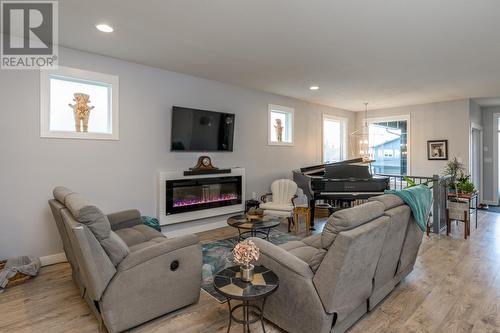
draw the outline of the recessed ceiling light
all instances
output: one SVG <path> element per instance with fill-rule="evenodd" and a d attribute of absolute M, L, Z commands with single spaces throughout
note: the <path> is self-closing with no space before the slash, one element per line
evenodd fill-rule
<path fill-rule="evenodd" d="M 100 32 L 110 33 L 114 31 L 113 27 L 110 26 L 106 24 L 98 24 L 95 26 Z"/>
<path fill-rule="evenodd" d="M 314 86 L 310 86 L 309 89 L 312 90 L 318 90 L 319 88 L 319 86 L 313 85 Z"/>

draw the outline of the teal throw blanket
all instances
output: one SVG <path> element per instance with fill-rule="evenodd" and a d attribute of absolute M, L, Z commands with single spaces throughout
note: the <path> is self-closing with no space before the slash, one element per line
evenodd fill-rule
<path fill-rule="evenodd" d="M 160 221 L 156 218 L 147 216 L 141 216 L 142 220 L 143 224 L 144 224 L 160 232 L 161 232 L 161 228 L 159 222 Z"/>
<path fill-rule="evenodd" d="M 384 194 L 393 194 L 399 197 L 410 207 L 415 220 L 421 230 L 425 232 L 427 225 L 427 220 L 429 216 L 431 208 L 432 202 L 432 192 L 427 186 L 423 185 L 416 186 L 400 190 L 386 190 Z"/>

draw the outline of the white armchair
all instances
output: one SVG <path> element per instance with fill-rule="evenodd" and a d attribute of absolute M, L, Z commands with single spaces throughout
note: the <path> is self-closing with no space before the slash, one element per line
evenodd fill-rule
<path fill-rule="evenodd" d="M 264 210 L 264 215 L 268 215 L 287 218 L 288 220 L 288 228 L 290 232 L 290 227 L 293 223 L 292 218 L 295 205 L 294 200 L 298 196 L 296 195 L 297 189 L 297 185 L 294 181 L 287 179 L 280 179 L 273 182 L 271 186 L 271 193 L 267 193 L 261 197 L 261 201 L 260 208 Z M 272 196 L 272 201 L 268 201 L 268 196 Z"/>

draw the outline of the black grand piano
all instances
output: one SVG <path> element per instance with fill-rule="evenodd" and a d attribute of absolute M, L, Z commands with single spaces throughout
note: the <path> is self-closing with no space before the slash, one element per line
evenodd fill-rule
<path fill-rule="evenodd" d="M 314 214 L 316 201 L 322 199 L 328 202 L 344 203 L 350 203 L 383 194 L 384 190 L 389 189 L 389 177 L 372 175 L 370 171 L 370 161 L 365 161 L 361 158 L 334 163 L 312 166 L 293 171 L 293 179 L 302 190 L 309 200 L 309 205 L 311 209 L 311 225 L 314 226 Z"/>

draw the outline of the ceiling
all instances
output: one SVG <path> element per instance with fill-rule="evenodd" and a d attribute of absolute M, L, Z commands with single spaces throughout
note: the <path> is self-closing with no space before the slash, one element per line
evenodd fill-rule
<path fill-rule="evenodd" d="M 60 0 L 60 39 L 62 45 L 156 67 L 350 110 L 363 110 L 365 101 L 370 103 L 370 109 L 382 108 L 474 97 L 500 96 L 500 0 L 344 0 L 340 1 L 310 0 L 168 0 L 161 1 L 87 0 Z M 115 32 L 107 34 L 97 31 L 93 25 L 105 22 L 115 27 Z M 321 88 L 316 91 L 308 90 L 313 83 Z"/>
<path fill-rule="evenodd" d="M 484 107 L 500 106 L 500 97 L 492 97 L 490 98 L 475 98 L 474 100 L 479 106 Z"/>

